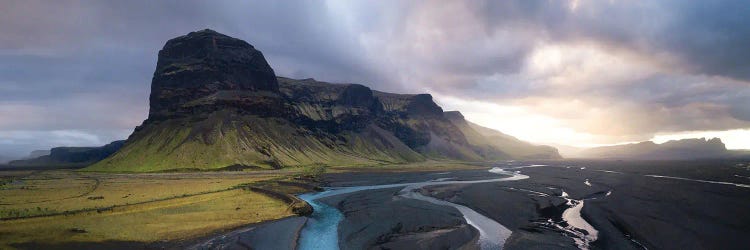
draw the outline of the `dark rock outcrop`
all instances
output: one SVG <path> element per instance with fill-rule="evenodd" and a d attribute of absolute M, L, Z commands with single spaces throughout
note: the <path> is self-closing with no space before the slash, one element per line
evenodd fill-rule
<path fill-rule="evenodd" d="M 443 112 L 442 108 L 439 107 L 433 100 L 431 94 L 417 94 L 410 98 L 409 103 L 407 106 L 407 111 L 409 115 L 418 116 L 422 116 L 441 117 Z"/>
<path fill-rule="evenodd" d="M 149 119 L 193 114 L 194 107 L 209 104 L 213 104 L 217 101 L 232 99 L 237 103 L 251 106 L 255 103 L 264 101 L 252 99 L 264 99 L 262 95 L 256 95 L 252 92 L 261 92 L 278 93 L 278 84 L 274 71 L 269 65 L 260 51 L 256 50 L 253 46 L 244 41 L 221 34 L 212 30 L 206 29 L 169 40 L 159 54 L 157 65 L 152 81 Z"/>
<path fill-rule="evenodd" d="M 418 94 L 414 95 L 404 94 L 395 94 L 376 91 L 375 95 L 381 102 L 384 110 L 395 113 L 402 117 L 411 115 L 425 117 L 442 117 L 443 110 L 432 100 L 432 96 L 429 94 Z"/>

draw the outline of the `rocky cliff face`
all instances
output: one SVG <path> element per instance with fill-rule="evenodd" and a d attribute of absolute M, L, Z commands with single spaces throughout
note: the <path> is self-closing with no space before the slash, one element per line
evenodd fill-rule
<path fill-rule="evenodd" d="M 278 83 L 274 72 L 265 59 L 262 53 L 246 42 L 207 29 L 169 40 L 159 54 L 157 65 L 152 81 L 149 119 L 163 119 L 210 111 L 211 106 L 218 107 L 222 104 L 239 108 L 245 108 L 249 111 L 262 111 L 254 108 L 264 104 L 265 99 L 274 97 L 278 90 Z"/>
<path fill-rule="evenodd" d="M 260 52 L 246 42 L 207 29 L 169 40 L 160 52 L 152 83 L 151 103 L 149 117 L 130 137 L 122 150 L 91 168 L 97 170 L 140 171 L 153 171 L 177 168 L 215 169 L 233 165 L 273 168 L 314 164 L 333 165 L 366 165 L 420 161 L 430 158 L 479 161 L 484 160 L 505 159 L 511 156 L 498 148 L 472 144 L 460 127 L 447 118 L 429 94 L 408 95 L 379 92 L 358 84 L 336 84 L 307 79 L 297 80 L 276 76 Z M 549 154 L 539 154 L 545 159 Z"/>

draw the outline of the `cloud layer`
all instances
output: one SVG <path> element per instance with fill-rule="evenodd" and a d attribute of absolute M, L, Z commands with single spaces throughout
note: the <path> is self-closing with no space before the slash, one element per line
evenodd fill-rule
<path fill-rule="evenodd" d="M 279 75 L 339 82 L 359 82 L 380 90 L 404 92 L 431 92 L 446 109 L 460 109 L 470 119 L 532 141 L 582 145 L 644 140 L 658 134 L 750 128 L 750 25 L 750 6 L 742 1 L 485 1 L 328 1 L 324 2 L 294 1 L 28 1 L 3 2 L 0 12 L 0 109 L 0 152 L 21 152 L 65 144 L 102 144 L 125 136 L 147 116 L 147 98 L 157 52 L 168 39 L 207 27 L 246 40 L 261 50 Z"/>

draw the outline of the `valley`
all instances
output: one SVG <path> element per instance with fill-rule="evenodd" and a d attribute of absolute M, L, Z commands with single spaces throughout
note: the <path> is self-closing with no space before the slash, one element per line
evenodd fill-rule
<path fill-rule="evenodd" d="M 213 231 L 230 229 L 250 224 L 294 215 L 304 204 L 272 195 L 265 186 L 274 185 L 273 189 L 283 196 L 289 193 L 310 191 L 289 181 L 280 186 L 277 181 L 291 179 L 291 173 L 234 172 L 138 174 L 110 174 L 86 173 L 64 170 L 50 171 L 1 171 L 3 184 L 0 188 L 0 248 L 18 247 L 23 248 L 37 248 L 43 246 L 73 247 L 80 242 L 107 243 L 126 246 L 130 244 L 181 240 L 201 236 Z"/>

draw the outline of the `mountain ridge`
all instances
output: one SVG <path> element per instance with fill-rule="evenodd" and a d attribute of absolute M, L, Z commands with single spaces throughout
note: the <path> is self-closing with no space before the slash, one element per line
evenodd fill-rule
<path fill-rule="evenodd" d="M 652 141 L 646 141 L 619 145 L 607 146 L 584 149 L 574 155 L 576 158 L 596 158 L 619 159 L 669 160 L 683 160 L 706 159 L 729 158 L 741 158 L 746 157 L 750 158 L 750 154 L 746 152 L 737 150 L 728 150 L 720 138 L 689 138 L 691 139 L 672 140 L 658 144 Z"/>
<path fill-rule="evenodd" d="M 151 88 L 149 116 L 130 136 L 122 149 L 88 169 L 100 171 L 160 171 L 178 168 L 217 169 L 237 165 L 252 168 L 277 168 L 289 166 L 324 165 L 372 165 L 417 162 L 429 159 L 471 161 L 511 159 L 512 155 L 488 145 L 472 144 L 465 135 L 466 128 L 459 128 L 454 121 L 446 117 L 441 107 L 435 103 L 430 94 L 395 94 L 373 90 L 364 85 L 352 83 L 339 84 L 317 81 L 313 79 L 296 79 L 277 77 L 261 52 L 246 42 L 209 30 L 202 30 L 169 40 L 160 52 Z M 550 151 L 545 148 L 536 155 L 540 158 L 560 158 L 556 150 Z M 524 148 L 527 143 L 518 143 Z"/>
<path fill-rule="evenodd" d="M 11 167 L 43 167 L 48 168 L 85 167 L 95 163 L 111 155 L 120 149 L 124 144 L 125 140 L 121 140 L 97 147 L 56 147 L 49 150 L 35 150 L 30 153 L 29 157 L 19 160 L 8 161 L 7 165 Z"/>

